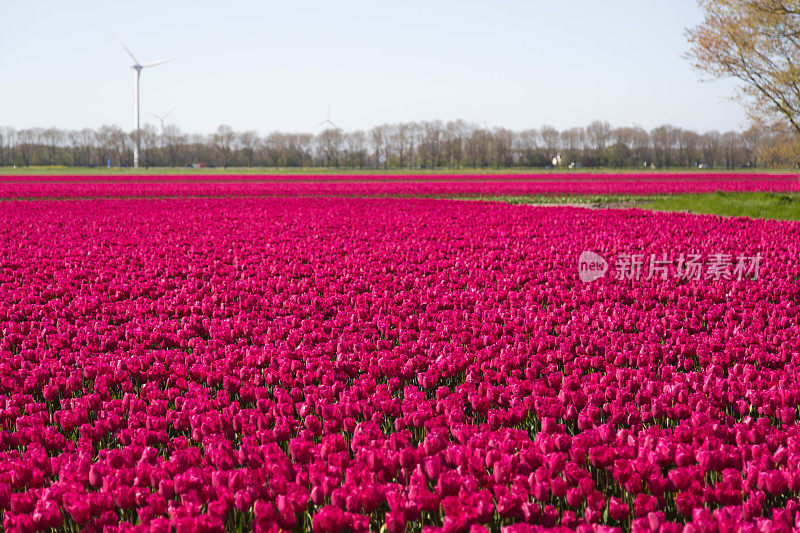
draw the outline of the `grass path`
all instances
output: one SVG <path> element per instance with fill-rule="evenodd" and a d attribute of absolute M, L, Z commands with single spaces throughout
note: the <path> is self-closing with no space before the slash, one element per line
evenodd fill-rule
<path fill-rule="evenodd" d="M 650 170 L 637 169 L 585 168 L 570 170 L 565 168 L 551 169 L 525 168 L 471 168 L 449 169 L 444 168 L 428 169 L 411 169 L 407 168 L 389 169 L 312 168 L 279 168 L 269 167 L 247 168 L 235 167 L 217 168 L 153 167 L 136 169 L 128 167 L 79 167 L 45 166 L 16 167 L 0 166 L 0 175 L 35 175 L 39 176 L 58 175 L 215 175 L 223 174 L 242 175 L 303 175 L 312 174 L 335 175 L 373 175 L 377 174 L 400 175 L 462 175 L 466 174 L 485 175 L 507 174 L 526 175 L 610 174 L 614 175 L 635 174 L 656 174 L 691 173 L 699 176 L 719 174 L 798 174 L 798 169 L 707 169 L 698 171 L 694 168 L 677 168 Z"/>
<path fill-rule="evenodd" d="M 677 212 L 684 212 L 725 216 L 800 221 L 800 193 L 718 192 L 714 193 L 646 196 L 618 195 L 572 195 L 500 196 L 485 196 L 470 198 L 472 200 L 488 200 L 516 204 L 585 206 L 599 209 L 608 208 L 636 208 L 656 211 Z"/>
<path fill-rule="evenodd" d="M 642 207 L 660 211 L 685 211 L 701 214 L 711 214 L 734 217 L 763 218 L 781 220 L 800 220 L 800 193 L 740 193 L 719 192 L 711 194 L 685 195 L 677 195 L 659 198 L 644 203 Z"/>

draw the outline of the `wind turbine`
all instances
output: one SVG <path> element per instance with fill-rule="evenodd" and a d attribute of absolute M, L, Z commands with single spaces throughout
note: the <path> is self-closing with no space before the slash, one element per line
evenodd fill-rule
<path fill-rule="evenodd" d="M 158 119 L 160 123 L 161 130 L 161 134 L 163 135 L 164 129 L 164 120 L 175 110 L 175 106 L 163 115 L 159 115 L 152 113 L 147 113 L 151 116 Z"/>
<path fill-rule="evenodd" d="M 134 64 L 130 68 L 135 71 L 135 81 L 134 92 L 133 113 L 135 137 L 134 154 L 134 167 L 138 168 L 139 164 L 140 136 L 140 109 L 139 92 L 141 71 L 145 68 L 156 66 L 176 59 L 176 57 L 161 60 L 145 64 L 141 64 L 135 57 L 131 51 L 112 33 L 112 35 L 133 60 Z"/>
<path fill-rule="evenodd" d="M 338 128 L 339 127 L 330 120 L 331 111 L 331 107 L 329 103 L 328 108 L 328 110 L 326 119 L 318 124 L 318 126 L 325 125 L 330 126 L 334 128 Z"/>

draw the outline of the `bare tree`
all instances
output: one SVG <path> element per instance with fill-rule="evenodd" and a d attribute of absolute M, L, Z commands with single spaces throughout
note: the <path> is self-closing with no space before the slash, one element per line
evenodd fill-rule
<path fill-rule="evenodd" d="M 467 126 L 465 122 L 461 120 L 447 122 L 445 129 L 445 153 L 446 165 L 450 168 L 460 168 L 464 154 L 464 139 Z"/>
<path fill-rule="evenodd" d="M 560 135 L 557 129 L 549 125 L 545 125 L 541 129 L 539 133 L 543 143 L 546 154 L 546 158 L 548 159 L 556 155 L 556 154 L 560 149 Z"/>
<path fill-rule="evenodd" d="M 466 162 L 468 166 L 476 168 L 486 168 L 489 164 L 490 153 L 489 132 L 482 128 L 474 126 L 470 126 L 470 132 L 466 139 L 464 148 L 466 157 Z"/>
<path fill-rule="evenodd" d="M 230 126 L 224 125 L 220 125 L 215 133 L 211 137 L 213 144 L 220 156 L 223 168 L 227 168 L 230 161 L 232 151 L 233 151 L 236 140 L 236 135 Z"/>
<path fill-rule="evenodd" d="M 71 131 L 67 133 L 67 140 L 72 152 L 72 164 L 78 166 L 91 166 L 93 162 L 92 155 L 95 142 L 95 134 L 93 130 L 87 128 L 82 130 Z"/>
<path fill-rule="evenodd" d="M 722 150 L 726 168 L 731 169 L 737 166 L 739 154 L 743 152 L 740 141 L 740 137 L 738 133 L 733 131 L 728 131 L 722 135 L 721 140 Z"/>
<path fill-rule="evenodd" d="M 489 163 L 494 165 L 497 168 L 508 168 L 512 166 L 514 161 L 513 152 L 514 139 L 515 135 L 513 131 L 503 128 L 495 128 L 493 132 L 489 137 L 491 144 Z"/>
<path fill-rule="evenodd" d="M 344 146 L 343 153 L 343 162 L 346 167 L 351 168 L 362 168 L 366 166 L 368 157 L 367 152 L 367 141 L 365 133 L 361 130 L 344 134 L 343 141 Z"/>
<path fill-rule="evenodd" d="M 700 136 L 694 131 L 680 129 L 677 131 L 678 153 L 678 157 L 679 165 L 685 167 L 690 167 L 696 162 L 700 140 Z"/>
<path fill-rule="evenodd" d="M 776 0 L 698 0 L 704 15 L 704 22 L 687 32 L 691 48 L 688 58 L 692 60 L 696 68 L 716 78 L 731 77 L 742 81 L 741 90 L 743 101 L 748 103 L 751 116 L 758 121 L 766 121 L 772 126 L 787 124 L 800 135 L 800 77 L 797 72 L 800 58 L 800 7 L 796 1 Z"/>
<path fill-rule="evenodd" d="M 602 154 L 607 145 L 608 141 L 610 137 L 611 127 L 609 123 L 604 121 L 595 120 L 586 127 L 586 135 L 587 141 L 590 147 L 594 152 L 595 166 L 599 165 Z"/>
<path fill-rule="evenodd" d="M 409 124 L 402 123 L 393 126 L 391 129 L 392 133 L 389 138 L 391 143 L 393 153 L 394 153 L 397 160 L 397 166 L 401 168 L 409 167 L 409 151 L 411 138 Z"/>
<path fill-rule="evenodd" d="M 632 143 L 633 154 L 635 159 L 634 164 L 637 167 L 641 165 L 644 166 L 651 160 L 651 142 L 649 133 L 645 129 L 633 126 Z"/>
<path fill-rule="evenodd" d="M 251 168 L 255 166 L 255 154 L 260 142 L 260 139 L 257 132 L 250 130 L 239 134 L 239 144 L 248 165 Z"/>
<path fill-rule="evenodd" d="M 443 135 L 444 137 L 443 124 L 439 121 L 424 122 L 422 126 L 422 137 L 419 149 L 421 166 L 426 167 L 438 167 L 440 163 Z"/>
<path fill-rule="evenodd" d="M 747 167 L 755 167 L 757 164 L 757 154 L 761 139 L 762 139 L 762 132 L 752 125 L 750 128 L 742 133 L 741 138 L 742 144 L 745 151 L 745 156 Z"/>
<path fill-rule="evenodd" d="M 663 125 L 653 129 L 650 135 L 653 147 L 655 162 L 660 168 L 669 168 L 673 161 L 677 142 L 677 130 L 674 126 L 668 125 Z"/>
<path fill-rule="evenodd" d="M 158 146 L 159 140 L 159 136 L 155 128 L 152 124 L 147 123 L 139 129 L 139 144 L 142 158 L 145 168 L 148 168 L 153 165 L 153 159 L 155 155 L 155 151 Z M 131 139 L 131 143 L 135 143 L 135 132 L 132 132 Z"/>
<path fill-rule="evenodd" d="M 541 149 L 539 145 L 540 135 L 536 129 L 526 129 L 518 134 L 515 143 L 515 150 L 518 155 L 518 159 L 523 166 L 539 166 L 540 161 L 544 161 L 546 159 L 545 155 L 541 153 Z"/>
<path fill-rule="evenodd" d="M 129 135 L 118 127 L 114 126 L 102 125 L 97 132 L 97 138 L 102 155 L 103 161 L 109 160 L 116 165 L 122 165 L 133 161 L 128 161 Z"/>
<path fill-rule="evenodd" d="M 63 132 L 55 128 L 49 128 L 41 131 L 41 142 L 43 146 L 43 162 L 47 165 L 54 165 L 59 153 L 63 146 L 65 140 L 65 136 Z"/>
<path fill-rule="evenodd" d="M 343 142 L 343 132 L 338 128 L 330 128 L 325 130 L 318 135 L 317 140 L 320 149 L 323 166 L 329 167 L 338 167 L 341 149 Z"/>
<path fill-rule="evenodd" d="M 703 134 L 666 125 L 654 129 L 651 134 L 638 126 L 609 129 L 607 123 L 596 121 L 589 130 L 579 127 L 559 131 L 550 126 L 517 131 L 461 121 L 378 125 L 367 133 L 327 130 L 318 134 L 273 132 L 263 139 L 254 131 L 238 133 L 228 126 L 221 126 L 213 135 L 184 134 L 174 125 L 167 125 L 159 136 L 153 127 L 142 131 L 142 162 L 148 166 L 179 166 L 191 163 L 222 166 L 265 165 L 280 167 L 344 166 L 350 168 L 461 168 L 465 167 L 526 168 L 547 166 L 557 153 L 562 154 L 562 164 L 574 163 L 579 166 L 603 165 L 643 167 L 655 160 L 661 168 L 693 165 L 739 167 L 798 165 L 800 158 L 791 151 L 800 148 L 800 142 L 792 140 L 785 129 L 762 129 L 754 126 L 744 133 L 711 131 Z M 18 131 L 0 127 L 0 165 L 17 164 L 27 165 L 40 164 L 90 166 L 107 163 L 122 166 L 132 164 L 132 135 L 115 126 L 102 126 L 96 130 L 84 129 L 79 131 L 33 128 Z"/>
<path fill-rule="evenodd" d="M 179 128 L 173 124 L 168 124 L 162 133 L 162 138 L 164 147 L 167 153 L 167 158 L 169 162 L 169 165 L 173 167 L 178 166 L 178 162 L 183 152 L 183 148 L 186 143 L 186 136 L 182 134 Z"/>
<path fill-rule="evenodd" d="M 0 166 L 7 166 L 11 160 L 10 156 L 12 143 L 12 140 L 14 133 L 12 129 L 7 127 L 0 127 Z"/>
<path fill-rule="evenodd" d="M 710 168 L 714 167 L 718 159 L 721 141 L 721 136 L 719 132 L 715 130 L 704 133 L 701 137 L 700 143 L 703 160 L 703 163 Z"/>
<path fill-rule="evenodd" d="M 376 126 L 370 130 L 369 135 L 371 144 L 373 148 L 374 168 L 386 168 L 387 163 L 385 147 L 386 142 L 385 139 L 386 135 L 385 126 Z"/>
<path fill-rule="evenodd" d="M 586 137 L 586 131 L 580 127 L 576 127 L 562 131 L 560 135 L 561 137 L 561 145 L 565 151 L 564 155 L 565 159 L 568 163 L 573 163 L 580 160 L 585 147 Z"/>
<path fill-rule="evenodd" d="M 31 165 L 39 141 L 38 129 L 24 129 L 17 132 L 17 150 L 20 155 L 23 165 L 27 167 Z"/>
<path fill-rule="evenodd" d="M 617 168 L 621 168 L 625 166 L 627 161 L 631 158 L 634 134 L 634 129 L 629 127 L 622 127 L 611 130 L 610 137 L 613 143 L 610 151 L 611 163 Z"/>

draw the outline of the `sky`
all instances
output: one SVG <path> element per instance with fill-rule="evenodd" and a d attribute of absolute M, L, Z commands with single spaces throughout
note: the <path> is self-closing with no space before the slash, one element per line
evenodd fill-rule
<path fill-rule="evenodd" d="M 617 126 L 636 125 L 650 129 L 665 123 L 700 131 L 742 129 L 748 127 L 741 105 L 734 100 L 736 84 L 729 80 L 706 82 L 682 55 L 688 50 L 684 30 L 702 21 L 695 0 L 575 0 L 568 2 L 537 0 L 335 0 L 256 1 L 218 0 L 139 0 L 132 2 L 101 0 L 0 0 L 0 124 L 17 128 L 36 127 L 83 128 L 112 123 L 131 130 L 134 75 L 129 57 L 112 36 L 113 31 L 143 63 L 177 55 L 177 60 L 142 71 L 142 122 L 159 123 L 151 114 L 161 115 L 175 108 L 167 120 L 189 133 L 208 133 L 225 123 L 236 130 L 318 132 L 330 106 L 330 120 L 345 130 L 368 129 L 378 124 L 428 120 L 464 120 L 519 130 L 550 125 L 562 130 L 600 119 Z"/>

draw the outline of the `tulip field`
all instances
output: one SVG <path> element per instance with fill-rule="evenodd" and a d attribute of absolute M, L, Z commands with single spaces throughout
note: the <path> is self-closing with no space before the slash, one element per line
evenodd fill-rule
<path fill-rule="evenodd" d="M 0 470 L 2 531 L 323 532 L 633 531 L 639 533 L 790 532 L 800 521 L 800 223 L 617 209 L 596 210 L 415 197 L 475 191 L 508 194 L 527 190 L 714 191 L 723 179 L 693 179 L 690 175 L 666 184 L 657 180 L 586 177 L 569 182 L 527 178 L 400 182 L 360 177 L 257 179 L 69 177 L 51 179 L 0 177 Z M 797 191 L 797 177 L 742 176 L 728 190 Z M 609 273 L 588 283 L 579 277 L 578 258 L 586 250 L 608 261 Z M 759 271 L 737 276 L 737 257 L 759 257 Z M 680 266 L 689 255 L 703 258 L 696 276 L 681 276 Z M 625 275 L 618 266 L 641 255 L 642 276 Z"/>
<path fill-rule="evenodd" d="M 554 174 L 483 175 L 430 175 L 422 174 L 358 175 L 176 175 L 134 175 L 0 176 L 0 199 L 115 197 L 262 196 L 474 196 L 583 194 L 588 195 L 641 195 L 695 193 L 725 191 L 800 192 L 800 181 L 795 174 L 723 173 L 581 174 Z"/>

